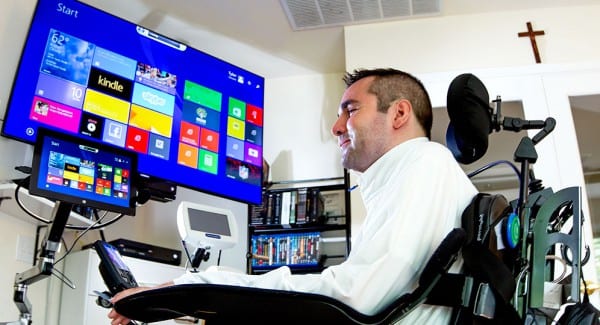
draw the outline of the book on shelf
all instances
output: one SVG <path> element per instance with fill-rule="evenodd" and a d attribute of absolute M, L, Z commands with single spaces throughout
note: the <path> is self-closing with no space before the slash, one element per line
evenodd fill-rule
<path fill-rule="evenodd" d="M 290 212 L 290 224 L 295 224 L 296 222 L 296 212 L 298 203 L 297 200 L 297 191 L 292 191 L 291 193 Z"/>
<path fill-rule="evenodd" d="M 280 192 L 276 192 L 278 193 L 274 193 L 274 204 L 272 212 L 273 212 L 272 223 L 273 224 L 280 224 L 281 222 L 281 217 L 282 197 L 282 193 Z"/>
<path fill-rule="evenodd" d="M 273 211 L 274 199 L 274 195 L 271 193 L 269 193 L 267 197 L 266 205 L 267 203 L 266 210 L 266 214 L 264 220 L 265 220 L 265 224 L 272 224 L 273 222 Z"/>
<path fill-rule="evenodd" d="M 249 219 L 250 224 L 264 224 L 265 222 L 264 216 L 265 216 L 262 206 L 256 205 L 252 205 L 250 208 L 250 221 Z"/>
<path fill-rule="evenodd" d="M 280 216 L 280 224 L 284 226 L 289 226 L 290 224 L 290 215 L 291 197 L 291 193 L 290 191 L 286 191 L 281 193 L 281 197 L 282 197 L 281 201 Z"/>
<path fill-rule="evenodd" d="M 308 194 L 308 188 L 300 188 L 296 190 L 297 194 L 297 198 L 296 217 L 296 223 L 298 224 L 302 224 L 307 222 L 306 215 L 307 202 Z"/>

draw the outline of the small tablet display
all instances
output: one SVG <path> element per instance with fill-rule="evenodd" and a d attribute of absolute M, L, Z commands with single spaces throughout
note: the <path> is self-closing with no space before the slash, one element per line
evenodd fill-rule
<path fill-rule="evenodd" d="M 39 133 L 35 144 L 29 193 L 51 199 L 129 215 L 135 215 L 135 198 L 134 173 L 137 168 L 137 153 L 97 142 L 86 141 L 67 134 L 40 128 Z"/>

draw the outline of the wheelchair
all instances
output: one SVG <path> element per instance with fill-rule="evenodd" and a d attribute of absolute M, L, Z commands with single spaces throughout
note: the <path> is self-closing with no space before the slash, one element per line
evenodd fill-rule
<path fill-rule="evenodd" d="M 581 206 L 581 188 L 569 187 L 556 192 L 543 186 L 541 180 L 535 178 L 531 165 L 535 163 L 537 156 L 534 146 L 554 129 L 555 121 L 551 118 L 541 121 L 529 121 L 502 116 L 499 96 L 494 102 L 496 107 L 490 107 L 487 90 L 478 78 L 471 74 L 461 74 L 453 80 L 448 91 L 448 109 L 451 122 L 447 132 L 447 144 L 460 163 L 470 163 L 480 158 L 487 149 L 487 136 L 494 131 L 519 131 L 525 129 L 540 129 L 533 138 L 523 137 L 516 150 L 514 157 L 520 168 L 509 162 L 519 177 L 519 198 L 509 202 L 504 196 L 498 194 L 478 193 L 462 214 L 462 228 L 453 229 L 433 253 L 421 275 L 416 289 L 399 297 L 375 315 L 366 315 L 339 301 L 327 296 L 316 294 L 211 284 L 191 284 L 160 288 L 129 296 L 117 302 L 114 308 L 123 315 L 144 322 L 154 322 L 186 316 L 205 320 L 207 324 L 231 324 L 236 322 L 272 324 L 392 324 L 402 319 L 421 303 L 453 307 L 452 324 L 523 324 L 536 323 L 536 311 L 543 307 L 544 283 L 553 279 L 554 267 L 546 258 L 560 244 L 570 255 L 570 302 L 580 302 L 581 250 L 581 228 L 583 221 Z M 464 259 L 464 270 L 459 274 L 448 273 L 450 268 L 460 254 Z M 573 226 L 569 232 L 561 231 L 569 219 Z M 470 174 L 470 178 L 494 165 L 488 165 Z"/>

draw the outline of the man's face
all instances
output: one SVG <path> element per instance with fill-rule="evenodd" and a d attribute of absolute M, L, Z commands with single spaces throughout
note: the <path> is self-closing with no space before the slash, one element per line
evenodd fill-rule
<path fill-rule="evenodd" d="M 342 152 L 342 164 L 345 168 L 363 172 L 385 152 L 386 142 L 389 138 L 388 130 L 390 125 L 386 118 L 388 114 L 377 111 L 377 100 L 376 96 L 368 92 L 369 87 L 374 77 L 367 77 L 356 82 L 344 91 L 338 111 L 338 118 L 332 127 L 332 133 L 338 137 L 338 142 Z"/>

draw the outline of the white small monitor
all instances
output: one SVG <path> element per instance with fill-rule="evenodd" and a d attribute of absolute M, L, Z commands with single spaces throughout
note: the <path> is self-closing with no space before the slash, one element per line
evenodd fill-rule
<path fill-rule="evenodd" d="M 231 210 L 219 208 L 191 202 L 184 201 L 179 204 L 177 212 L 177 222 L 178 230 L 182 239 L 185 243 L 197 247 L 208 248 L 225 249 L 230 248 L 238 242 L 238 234 L 237 223 Z"/>

